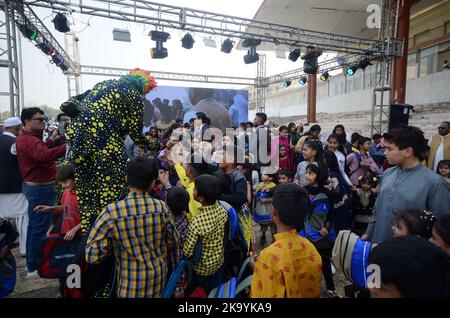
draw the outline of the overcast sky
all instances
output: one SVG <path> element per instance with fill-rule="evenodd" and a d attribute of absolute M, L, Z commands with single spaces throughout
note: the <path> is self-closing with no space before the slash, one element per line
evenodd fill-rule
<path fill-rule="evenodd" d="M 80 58 L 81 64 L 89 65 L 131 68 L 137 67 L 150 70 L 217 75 L 252 77 L 256 77 L 256 63 L 247 65 L 242 61 L 246 51 L 233 50 L 229 55 L 220 51 L 220 42 L 224 39 L 216 38 L 217 48 L 205 47 L 202 38 L 207 35 L 199 33 L 193 34 L 195 42 L 193 50 L 182 49 L 180 40 L 185 32 L 178 30 L 164 29 L 171 34 L 171 38 L 164 44 L 168 49 L 168 58 L 152 61 L 150 54 L 150 48 L 155 46 L 155 42 L 151 40 L 147 33 L 155 27 L 148 25 L 131 23 L 77 14 L 73 14 L 73 21 L 72 30 L 78 31 Z M 22 43 L 25 106 L 46 104 L 57 109 L 67 98 L 67 81 L 61 70 L 49 62 L 49 58 L 38 49 L 29 41 L 24 39 Z M 253 18 L 263 0 L 228 0 L 224 1 L 202 0 L 153 0 L 157 2 L 247 18 Z M 295 63 L 287 59 L 277 59 L 273 52 L 267 52 L 267 71 L 268 75 L 279 73 L 301 67 L 300 59 Z M 51 10 L 35 7 L 35 11 L 60 44 L 64 45 L 64 35 L 55 30 L 52 21 L 53 16 Z M 129 29 L 131 34 L 131 43 L 113 41 L 112 31 L 114 28 Z M 82 90 L 87 90 L 98 82 L 108 78 L 98 76 L 82 75 Z M 190 83 L 170 82 L 160 80 L 158 85 L 183 86 L 193 86 L 206 85 L 199 83 Z M 3 68 L 0 72 L 0 87 L 8 87 L 8 75 Z M 9 98 L 0 97 L 0 107 L 2 111 L 9 110 Z M 216 84 L 210 86 L 221 88 L 230 87 Z M 238 86 L 231 87 L 236 88 L 243 88 Z"/>

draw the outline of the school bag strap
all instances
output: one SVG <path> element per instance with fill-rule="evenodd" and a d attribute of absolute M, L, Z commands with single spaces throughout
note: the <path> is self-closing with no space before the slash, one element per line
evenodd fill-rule
<path fill-rule="evenodd" d="M 209 293 L 208 298 L 234 298 L 236 294 L 236 289 L 237 281 L 236 277 L 232 278 L 226 282 L 215 288 Z"/>
<path fill-rule="evenodd" d="M 251 260 L 251 257 L 247 257 L 244 261 L 241 267 L 237 277 L 238 282 L 240 282 L 245 271 L 249 265 Z"/>
<path fill-rule="evenodd" d="M 235 295 L 237 295 L 245 289 L 250 287 L 252 281 L 253 275 L 249 275 L 249 276 L 245 278 L 245 279 L 240 282 L 236 288 Z"/>

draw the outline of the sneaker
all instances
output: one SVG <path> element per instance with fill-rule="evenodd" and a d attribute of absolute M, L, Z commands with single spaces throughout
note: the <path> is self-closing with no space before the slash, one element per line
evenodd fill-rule
<path fill-rule="evenodd" d="M 39 277 L 38 271 L 36 270 L 32 272 L 28 272 L 26 276 L 27 279 L 30 279 Z"/>
<path fill-rule="evenodd" d="M 328 290 L 327 293 L 327 297 L 330 298 L 342 298 L 337 294 L 336 290 Z"/>

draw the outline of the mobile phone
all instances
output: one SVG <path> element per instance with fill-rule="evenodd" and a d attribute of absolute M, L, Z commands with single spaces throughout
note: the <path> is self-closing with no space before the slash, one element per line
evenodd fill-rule
<path fill-rule="evenodd" d="M 64 123 L 59 123 L 58 126 L 58 131 L 60 136 L 63 136 L 65 132 L 65 127 Z"/>

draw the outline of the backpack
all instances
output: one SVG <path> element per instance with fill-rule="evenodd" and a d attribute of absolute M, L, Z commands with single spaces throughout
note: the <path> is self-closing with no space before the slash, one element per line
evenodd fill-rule
<path fill-rule="evenodd" d="M 223 201 L 219 201 L 222 207 L 227 211 L 228 219 L 225 226 L 224 247 L 225 254 L 224 257 L 225 267 L 225 271 L 226 275 L 236 276 L 239 269 L 242 264 L 243 264 L 248 252 L 248 245 L 243 232 L 242 228 L 240 226 L 239 218 L 234 208 L 230 205 Z"/>
<path fill-rule="evenodd" d="M 345 166 L 347 175 L 349 177 L 355 173 L 360 167 L 360 164 L 362 160 L 362 155 L 358 152 L 353 152 L 353 153 L 358 161 L 358 168 L 357 168 L 353 171 L 350 172 L 349 167 L 347 164 Z M 378 180 L 379 178 L 370 170 L 366 170 L 368 171 L 365 171 L 364 175 L 366 175 L 371 178 L 376 177 L 378 182 L 380 180 Z"/>
<path fill-rule="evenodd" d="M 72 260 L 74 264 L 79 265 L 81 272 L 81 288 L 69 288 L 65 285 L 64 294 L 64 298 L 113 298 L 116 296 L 117 280 L 117 276 L 115 264 L 115 256 L 111 254 L 104 258 L 100 263 L 94 264 L 88 264 L 86 261 L 85 251 L 87 236 L 80 236 L 80 243 Z"/>
<path fill-rule="evenodd" d="M 367 271 L 369 254 L 376 245 L 367 241 L 363 241 L 356 234 L 346 230 L 339 231 L 339 233 L 332 251 L 332 261 L 337 270 L 343 273 L 347 280 L 353 283 L 360 288 L 366 288 L 367 279 L 371 273 Z"/>
<path fill-rule="evenodd" d="M 187 261 L 186 259 L 182 259 L 177 266 L 175 270 L 171 275 L 166 285 L 162 294 L 162 298 L 171 298 L 174 292 L 176 285 L 179 281 L 184 271 L 187 266 Z"/>
<path fill-rule="evenodd" d="M 358 162 L 358 169 L 357 167 L 354 171 L 350 171 L 350 168 L 346 161 L 345 168 L 345 172 L 347 175 L 349 177 L 359 169 L 359 166 L 362 160 L 362 157 L 360 153 L 358 152 L 352 152 L 355 156 Z"/>
<path fill-rule="evenodd" d="M 64 235 L 57 233 L 51 234 L 42 241 L 38 256 L 38 272 L 40 277 L 45 278 L 64 278 L 66 275 L 66 270 L 69 265 L 73 263 L 76 253 L 79 248 L 81 240 L 81 236 L 76 236 L 70 241 L 64 241 Z"/>
<path fill-rule="evenodd" d="M 12 293 L 14 290 L 16 282 L 16 265 L 15 258 L 9 250 L 4 258 L 0 260 L 0 298 L 4 297 Z M 6 244 L 6 234 L 0 232 L 0 251 Z"/>
<path fill-rule="evenodd" d="M 250 258 L 251 257 L 247 257 L 243 263 L 237 275 L 232 278 L 211 291 L 208 296 L 208 298 L 235 298 L 238 296 L 248 296 L 249 292 L 249 289 L 253 275 L 251 274 L 246 276 L 244 280 L 245 273 L 249 270 Z M 240 295 L 241 293 L 242 291 L 246 291 L 245 295 Z"/>

